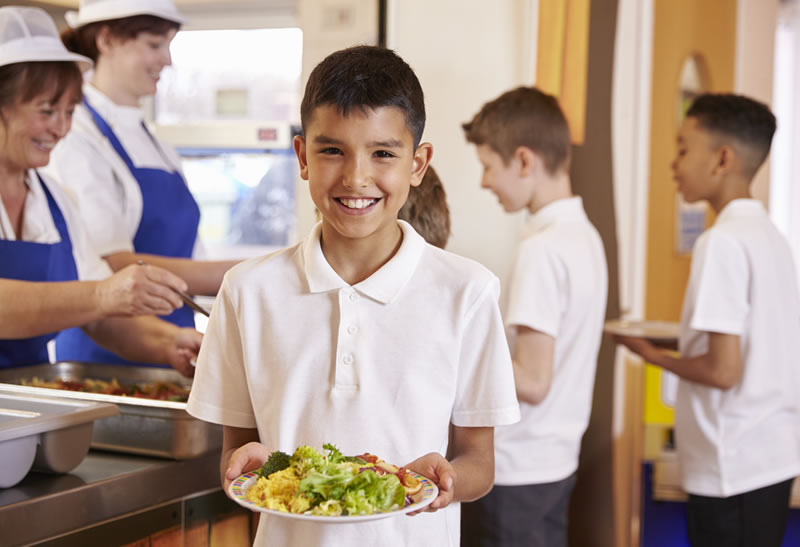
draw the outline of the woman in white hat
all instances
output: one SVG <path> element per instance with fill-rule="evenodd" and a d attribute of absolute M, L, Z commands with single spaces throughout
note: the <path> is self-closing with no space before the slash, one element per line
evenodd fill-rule
<path fill-rule="evenodd" d="M 88 226 L 93 245 L 115 271 L 140 260 L 169 269 L 186 281 L 191 294 L 216 294 L 224 273 L 234 262 L 195 261 L 200 211 L 180 172 L 178 156 L 172 148 L 155 138 L 144 124 L 140 101 L 143 97 L 153 95 L 162 69 L 171 63 L 169 46 L 183 20 L 170 0 L 81 0 L 79 11 L 66 13 L 70 28 L 61 35 L 68 49 L 91 58 L 96 66 L 84 88 L 84 100 L 76 109 L 73 130 L 54 151 L 48 173 L 71 191 Z M 93 344 L 81 331 L 68 331 L 57 337 L 56 350 L 59 359 L 118 363 L 123 361 Z M 194 326 L 193 310 L 182 307 L 165 319 L 181 326 Z"/>
<path fill-rule="evenodd" d="M 73 110 L 81 98 L 82 68 L 89 68 L 91 60 L 68 51 L 60 41 L 54 21 L 42 10 L 34 7 L 0 7 L 0 303 L 0 368 L 29 365 L 48 361 L 47 343 L 61 330 L 80 325 L 97 341 L 131 359 L 167 363 L 188 375 L 193 370 L 189 362 L 199 348 L 201 335 L 192 329 L 180 329 L 149 314 L 166 314 L 182 305 L 174 291 L 186 288 L 181 278 L 158 268 L 132 266 L 114 274 L 92 249 L 78 212 L 57 184 L 52 184 L 37 171 L 48 163 L 53 146 L 69 131 Z"/>

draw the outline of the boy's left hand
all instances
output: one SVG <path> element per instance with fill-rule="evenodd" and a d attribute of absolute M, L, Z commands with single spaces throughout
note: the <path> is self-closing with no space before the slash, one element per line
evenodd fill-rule
<path fill-rule="evenodd" d="M 434 512 L 447 506 L 453 501 L 454 495 L 454 487 L 456 480 L 456 474 L 453 465 L 440 454 L 435 452 L 431 452 L 406 465 L 405 468 L 416 472 L 430 479 L 436 483 L 439 489 L 438 496 L 433 502 L 423 509 L 409 513 L 409 517 L 415 515 L 421 512 Z"/>

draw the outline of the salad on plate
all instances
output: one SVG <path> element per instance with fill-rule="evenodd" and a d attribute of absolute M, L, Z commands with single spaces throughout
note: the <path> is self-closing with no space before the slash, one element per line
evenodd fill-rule
<path fill-rule="evenodd" d="M 272 452 L 263 466 L 256 471 L 243 475 L 231 484 L 231 494 L 236 501 L 253 509 L 289 515 L 319 517 L 351 517 L 384 516 L 388 513 L 405 513 L 419 509 L 433 501 L 438 493 L 436 486 L 428 479 L 410 470 L 392 465 L 369 453 L 353 456 L 344 456 L 336 446 L 326 442 L 321 453 L 311 446 L 299 446 L 292 455 L 279 451 Z"/>

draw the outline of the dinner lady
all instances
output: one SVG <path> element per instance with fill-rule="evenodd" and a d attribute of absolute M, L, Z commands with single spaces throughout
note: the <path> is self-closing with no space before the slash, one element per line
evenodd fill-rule
<path fill-rule="evenodd" d="M 224 273 L 234 262 L 195 261 L 200 211 L 181 174 L 177 153 L 147 130 L 139 103 L 142 98 L 154 94 L 161 70 L 171 63 L 169 46 L 183 20 L 170 0 L 81 0 L 79 12 L 67 12 L 67 21 L 71 27 L 61 35 L 67 48 L 94 60 L 95 68 L 84 88 L 84 101 L 76 108 L 74 129 L 54 151 L 49 173 L 72 192 L 89 229 L 92 244 L 115 271 L 141 260 L 170 270 L 188 282 L 189 293 L 215 295 Z M 122 362 L 95 345 L 78 330 L 59 335 L 56 346 L 59 359 Z M 193 311 L 183 307 L 166 319 L 180 326 L 193 326 Z"/>
<path fill-rule="evenodd" d="M 106 264 L 92 250 L 80 217 L 63 191 L 37 171 L 48 163 L 52 148 L 70 129 L 72 113 L 81 96 L 81 69 L 91 66 L 91 60 L 67 51 L 59 39 L 55 24 L 42 9 L 23 7 L 1 7 L 0 12 L 0 276 L 0 368 L 48 362 L 47 344 L 61 329 L 80 326 L 103 345 L 132 359 L 168 363 L 186 374 L 191 374 L 190 360 L 198 349 L 201 335 L 192 329 L 181 329 L 147 314 L 166 314 L 182 305 L 174 291 L 186 289 L 184 281 L 160 268 L 131 266 L 113 275 Z"/>

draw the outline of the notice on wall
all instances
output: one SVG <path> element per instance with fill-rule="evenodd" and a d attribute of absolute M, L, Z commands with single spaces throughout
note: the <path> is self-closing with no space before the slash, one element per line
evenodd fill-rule
<path fill-rule="evenodd" d="M 693 203 L 685 202 L 679 193 L 676 203 L 676 253 L 683 255 L 691 254 L 696 240 L 705 229 L 707 216 L 707 206 L 705 202 Z"/>

